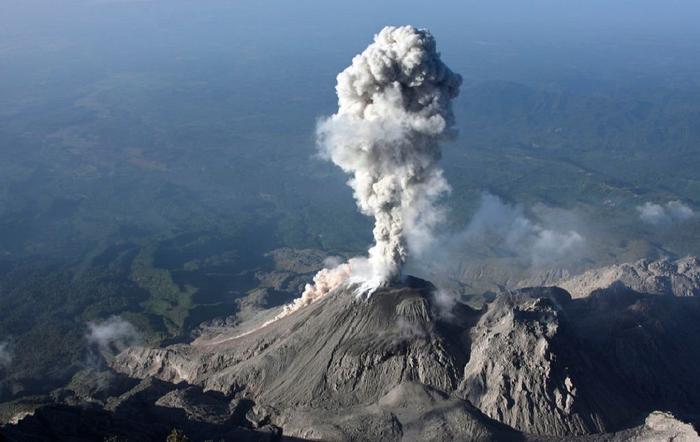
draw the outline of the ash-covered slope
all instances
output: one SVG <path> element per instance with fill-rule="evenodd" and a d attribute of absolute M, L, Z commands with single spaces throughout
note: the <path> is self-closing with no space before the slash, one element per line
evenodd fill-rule
<path fill-rule="evenodd" d="M 327 297 L 276 322 L 242 336 L 239 329 L 200 337 L 191 344 L 157 349 L 133 348 L 121 354 L 112 365 L 116 370 L 134 377 L 155 377 L 174 382 L 184 381 L 227 394 L 254 400 L 257 412 L 293 436 L 335 440 L 492 439 L 509 440 L 537 435 L 568 436 L 620 431 L 638 426 L 654 410 L 668 411 L 687 419 L 700 408 L 700 381 L 695 364 L 700 358 L 700 307 L 698 298 L 662 297 L 642 294 L 618 287 L 599 291 L 586 298 L 572 300 L 568 293 L 558 288 L 536 288 L 501 294 L 481 312 L 457 303 L 448 315 L 432 300 L 430 283 L 411 278 L 407 284 L 380 290 L 367 300 L 357 299 L 350 289 L 336 290 Z"/>
<path fill-rule="evenodd" d="M 422 280 L 410 279 L 406 285 L 380 290 L 367 300 L 360 300 L 349 290 L 338 290 L 316 303 L 254 332 L 241 336 L 203 336 L 191 344 L 159 349 L 133 348 L 120 355 L 113 365 L 117 370 L 136 377 L 158 376 L 162 379 L 177 382 L 182 380 L 226 393 L 235 393 L 252 398 L 272 415 L 275 423 L 283 427 L 286 434 L 327 439 L 371 439 L 397 440 L 407 433 L 419 437 L 448 439 L 468 433 L 473 438 L 491 439 L 502 434 L 518 435 L 488 418 L 459 397 L 449 395 L 460 383 L 464 366 L 469 358 L 469 330 L 478 319 L 480 313 L 460 304 L 453 312 L 453 323 L 440 320 L 430 303 L 431 286 Z"/>
<path fill-rule="evenodd" d="M 243 390 L 270 403 L 292 403 L 308 406 L 323 405 L 333 398 L 340 407 L 375 401 L 403 381 L 414 381 L 446 391 L 453 390 L 459 382 L 464 364 L 468 359 L 468 331 L 480 314 L 461 304 L 457 312 L 460 327 L 436 320 L 429 301 L 430 288 L 425 282 L 413 279 L 416 284 L 381 290 L 366 301 L 357 299 L 350 290 L 337 291 L 311 306 L 251 333 L 242 334 L 240 330 L 231 330 L 229 335 L 202 336 L 189 345 L 182 345 L 161 349 L 133 348 L 121 354 L 113 365 L 122 371 L 140 377 L 155 375 L 169 381 L 186 381 L 227 393 Z"/>

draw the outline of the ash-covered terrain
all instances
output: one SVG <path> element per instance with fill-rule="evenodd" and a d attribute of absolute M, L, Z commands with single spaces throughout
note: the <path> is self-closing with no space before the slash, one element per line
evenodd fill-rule
<path fill-rule="evenodd" d="M 117 371 L 139 378 L 155 377 L 172 382 L 187 382 L 227 394 L 250 398 L 290 435 L 321 440 L 451 440 L 458 439 L 503 440 L 523 436 L 568 436 L 621 431 L 635 426 L 656 410 L 693 420 L 700 404 L 700 386 L 696 362 L 700 356 L 700 304 L 697 298 L 682 299 L 638 293 L 620 283 L 574 300 L 565 290 L 554 287 L 531 288 L 500 294 L 482 310 L 473 310 L 460 302 L 448 307 L 433 300 L 433 287 L 425 281 L 410 278 L 402 284 L 379 290 L 367 300 L 357 300 L 350 289 L 340 289 L 307 308 L 260 329 L 241 336 L 241 328 L 201 336 L 190 344 L 157 349 L 133 348 L 119 355 L 112 365 Z"/>
<path fill-rule="evenodd" d="M 262 311 L 237 325 L 207 327 L 193 342 L 156 348 L 132 346 L 116 357 L 102 386 L 89 388 L 77 381 L 56 394 L 63 404 L 40 408 L 2 429 L 11 440 L 50 440 L 46 434 L 91 438 L 117 436 L 139 441 L 166 434 L 172 428 L 181 428 L 194 440 L 279 440 L 286 437 L 311 440 L 696 440 L 700 387 L 696 362 L 700 356 L 700 299 L 694 296 L 676 297 L 669 293 L 639 293 L 620 280 L 574 299 L 566 290 L 556 287 L 534 287 L 499 293 L 480 310 L 461 302 L 445 303 L 429 282 L 411 277 L 379 290 L 367 299 L 358 298 L 350 285 L 337 288 L 322 299 L 260 328 L 275 311 Z"/>

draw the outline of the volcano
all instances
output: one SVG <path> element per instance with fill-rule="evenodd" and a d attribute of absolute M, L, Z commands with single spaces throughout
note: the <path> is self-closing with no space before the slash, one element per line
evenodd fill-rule
<path fill-rule="evenodd" d="M 700 305 L 697 298 L 676 298 L 642 294 L 619 285 L 595 291 L 587 297 L 573 300 L 565 290 L 554 287 L 540 287 L 502 293 L 479 311 L 457 301 L 449 310 L 434 298 L 435 289 L 430 283 L 413 277 L 380 289 L 367 299 L 358 298 L 349 285 L 338 288 L 319 301 L 260 328 L 233 327 L 206 332 L 191 343 L 159 348 L 132 347 L 118 356 L 112 368 L 133 378 L 154 378 L 173 383 L 184 382 L 231 397 L 244 398 L 254 404 L 248 414 L 252 420 L 281 427 L 285 434 L 316 440 L 510 440 L 579 435 L 585 439 L 607 438 L 662 437 L 669 430 L 696 437 L 693 427 L 680 421 L 695 422 L 700 404 L 700 384 L 695 363 L 700 357 Z"/>
<path fill-rule="evenodd" d="M 422 435 L 425 425 L 439 427 L 444 434 L 458 436 L 467 427 L 469 434 L 490 438 L 502 433 L 515 433 L 484 415 L 467 402 L 447 394 L 458 389 L 464 366 L 469 358 L 469 330 L 479 320 L 479 312 L 464 305 L 456 306 L 447 322 L 441 319 L 431 300 L 434 287 L 426 281 L 409 277 L 401 283 L 381 289 L 367 300 L 357 299 L 350 286 L 335 290 L 322 300 L 262 328 L 240 336 L 240 330 L 201 336 L 190 345 L 180 345 L 162 349 L 133 348 L 119 356 L 113 367 L 133 377 L 155 377 L 172 382 L 184 381 L 225 393 L 254 399 L 276 423 L 297 436 L 316 439 L 368 438 L 390 440 L 412 431 L 410 422 L 421 423 L 417 433 Z M 434 413 L 439 407 L 444 413 Z"/>

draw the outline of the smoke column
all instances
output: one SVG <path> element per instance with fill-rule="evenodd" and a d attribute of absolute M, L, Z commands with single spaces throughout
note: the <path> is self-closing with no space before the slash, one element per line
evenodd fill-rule
<path fill-rule="evenodd" d="M 369 274 L 362 275 L 367 288 L 376 288 L 398 278 L 408 255 L 408 244 L 411 238 L 428 237 L 440 214 L 435 208 L 435 201 L 450 189 L 437 163 L 441 156 L 439 140 L 450 134 L 454 121 L 450 101 L 458 95 L 461 77 L 453 72 L 442 62 L 433 37 L 427 30 L 404 26 L 383 28 L 368 48 L 354 58 L 351 65 L 338 75 L 336 88 L 339 107 L 337 113 L 319 123 L 317 130 L 318 144 L 322 157 L 331 161 L 352 177 L 347 182 L 354 192 L 354 197 L 361 212 L 375 218 L 373 233 L 375 244 L 369 250 Z"/>
<path fill-rule="evenodd" d="M 442 62 L 433 37 L 427 30 L 405 26 L 383 28 L 367 48 L 353 59 L 352 64 L 337 76 L 338 112 L 320 121 L 317 128 L 317 141 L 321 157 L 331 161 L 352 177 L 348 181 L 361 212 L 376 219 L 373 233 L 375 244 L 371 247 L 367 258 L 354 258 L 334 268 L 321 270 L 314 278 L 313 284 L 307 284 L 301 297 L 284 308 L 282 312 L 264 326 L 318 300 L 337 287 L 347 282 L 358 284 L 357 293 L 368 295 L 378 288 L 397 279 L 407 258 L 410 244 L 421 245 L 431 240 L 433 227 L 440 221 L 442 212 L 435 207 L 436 200 L 450 189 L 437 163 L 441 156 L 439 141 L 450 134 L 454 121 L 451 102 L 458 94 L 462 79 Z"/>

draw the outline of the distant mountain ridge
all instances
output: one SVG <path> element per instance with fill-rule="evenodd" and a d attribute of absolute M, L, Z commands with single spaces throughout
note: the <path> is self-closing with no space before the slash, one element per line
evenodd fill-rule
<path fill-rule="evenodd" d="M 554 274 L 548 274 L 522 281 L 518 285 L 522 287 L 532 285 L 555 285 L 565 289 L 575 298 L 584 297 L 599 289 L 606 289 L 616 284 L 641 293 L 684 297 L 689 296 L 700 296 L 700 261 L 697 257 L 690 256 L 675 260 L 664 258 L 656 260 L 642 259 L 632 263 L 625 263 L 593 269 L 572 277 L 564 277 Z"/>

